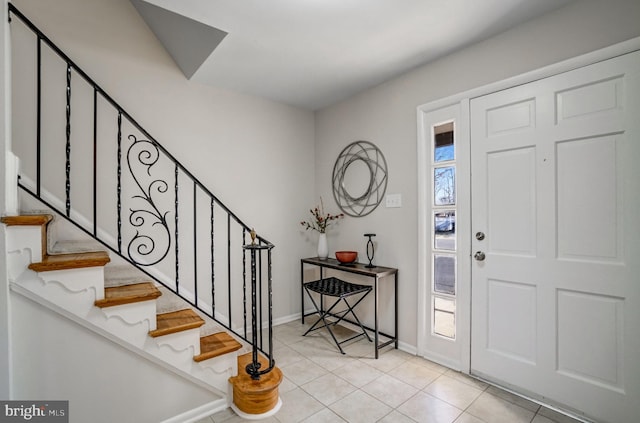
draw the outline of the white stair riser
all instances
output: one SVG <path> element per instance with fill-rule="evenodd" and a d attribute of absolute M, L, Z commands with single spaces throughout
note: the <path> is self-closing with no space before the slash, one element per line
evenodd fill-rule
<path fill-rule="evenodd" d="M 104 299 L 104 270 L 102 266 L 95 267 L 79 268 L 74 269 L 47 271 L 45 272 L 38 272 L 38 276 L 46 283 L 54 281 L 62 285 L 71 292 L 76 292 L 84 290 L 91 289 L 95 292 L 95 296 L 94 301 Z"/>
<path fill-rule="evenodd" d="M 109 316 L 105 315 L 101 309 L 94 307 L 88 316 L 87 320 L 132 346 L 142 350 L 148 337 L 149 327 L 149 320 L 144 320 L 137 322 L 127 322 L 116 314 Z M 154 317 L 151 321 L 155 321 Z"/>
<path fill-rule="evenodd" d="M 41 261 L 43 256 L 42 245 L 42 228 L 39 226 L 7 226 L 6 243 L 8 252 L 19 250 L 28 249 L 32 252 L 32 259 L 35 263 Z"/>
<path fill-rule="evenodd" d="M 224 387 L 229 384 L 228 379 L 233 376 L 237 375 L 237 354 L 225 354 L 224 356 L 216 357 L 215 359 L 205 360 L 218 363 L 217 365 L 205 366 L 201 363 L 192 362 L 191 374 L 209 385 Z M 235 363 L 235 368 L 232 364 Z"/>
<path fill-rule="evenodd" d="M 102 308 L 102 311 L 108 318 L 113 317 L 119 318 L 125 322 L 131 324 L 137 324 L 141 322 L 148 322 L 149 331 L 155 330 L 157 325 L 156 314 L 156 301 L 145 301 Z"/>
<path fill-rule="evenodd" d="M 46 281 L 39 277 L 37 273 L 27 270 L 14 282 L 17 284 L 35 294 L 55 304 L 69 312 L 82 318 L 86 318 L 92 310 L 96 295 L 95 288 L 90 287 L 70 290 L 62 277 L 62 282 L 55 278 L 50 279 Z"/>
<path fill-rule="evenodd" d="M 230 369 L 232 374 L 230 376 L 236 375 L 238 373 L 237 358 L 237 354 L 225 354 L 225 355 L 214 358 L 216 359 L 205 360 L 198 363 L 199 366 L 205 371 L 211 371 L 215 373 L 223 373 L 226 369 Z"/>
<path fill-rule="evenodd" d="M 167 346 L 177 353 L 188 349 L 192 349 L 192 356 L 200 354 L 200 329 L 197 328 L 161 336 L 154 338 L 154 339 L 158 346 Z"/>
<path fill-rule="evenodd" d="M 24 272 L 28 265 L 34 262 L 38 262 L 42 260 L 42 232 L 40 227 L 32 226 L 8 226 L 6 232 L 7 266 L 9 281 L 15 280 Z"/>
<path fill-rule="evenodd" d="M 167 344 L 147 343 L 145 347 L 145 351 L 166 362 L 170 363 L 178 369 L 193 376 L 209 385 L 222 388 L 228 384 L 228 378 L 237 374 L 237 354 L 228 354 L 198 363 L 193 360 L 194 355 L 192 348 L 188 348 L 181 351 L 177 351 L 172 347 Z"/>

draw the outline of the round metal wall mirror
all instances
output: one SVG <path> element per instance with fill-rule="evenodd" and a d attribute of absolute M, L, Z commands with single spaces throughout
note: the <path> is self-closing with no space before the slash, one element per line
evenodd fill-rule
<path fill-rule="evenodd" d="M 387 163 L 381 151 L 373 143 L 366 141 L 356 141 L 344 148 L 336 160 L 333 171 L 333 195 L 339 207 L 345 214 L 355 217 L 365 216 L 372 212 L 381 202 L 385 194 L 387 183 Z"/>

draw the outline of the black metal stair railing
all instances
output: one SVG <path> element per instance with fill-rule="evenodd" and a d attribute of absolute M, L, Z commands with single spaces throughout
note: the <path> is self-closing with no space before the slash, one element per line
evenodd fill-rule
<path fill-rule="evenodd" d="M 16 16 L 22 24 L 19 31 L 12 23 L 12 37 L 24 39 L 32 46 L 36 70 L 15 69 L 27 53 L 17 56 L 14 47 L 14 76 L 35 75 L 35 87 L 21 94 L 16 86 L 13 91 L 14 102 L 22 102 L 21 111 L 34 114 L 35 134 L 30 139 L 15 139 L 18 125 L 14 123 L 14 145 L 21 163 L 18 186 L 108 248 L 119 257 L 130 263 L 207 316 L 253 346 L 253 363 L 246 369 L 256 379 L 274 367 L 272 335 L 272 244 L 258 235 L 250 245 L 247 236 L 253 232 L 202 183 L 143 128 L 111 97 L 14 6 L 9 4 L 9 20 Z M 259 370 L 258 350 L 269 357 L 269 368 Z M 60 108 L 64 108 L 64 125 L 50 123 Z M 55 85 L 62 78 L 55 78 L 63 71 L 66 87 L 57 89 Z M 83 116 L 88 114 L 90 122 L 74 118 L 75 108 Z M 252 309 L 247 314 L 248 300 Z M 75 131 L 83 133 L 74 138 Z"/>

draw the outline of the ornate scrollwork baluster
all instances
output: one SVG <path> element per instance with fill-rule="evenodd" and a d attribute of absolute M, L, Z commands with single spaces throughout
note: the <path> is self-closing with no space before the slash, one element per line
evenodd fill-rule
<path fill-rule="evenodd" d="M 136 228 L 136 233 L 128 244 L 127 252 L 130 259 L 135 263 L 142 266 L 150 266 L 159 263 L 167 256 L 171 243 L 170 231 L 166 218 L 168 211 L 162 213 L 157 206 L 154 195 L 167 193 L 169 185 L 164 180 L 152 178 L 147 184 L 143 184 L 143 177 L 135 172 L 141 165 L 147 174 L 151 178 L 151 169 L 160 160 L 160 153 L 154 143 L 148 140 L 138 139 L 133 134 L 127 137 L 133 142 L 127 152 L 127 163 L 133 179 L 140 191 L 140 194 L 132 196 L 132 199 L 141 199 L 145 208 L 130 208 L 129 223 Z M 159 234 L 163 237 L 164 245 L 154 238 L 154 234 Z M 160 231 L 151 231 L 158 226 L 162 227 Z"/>

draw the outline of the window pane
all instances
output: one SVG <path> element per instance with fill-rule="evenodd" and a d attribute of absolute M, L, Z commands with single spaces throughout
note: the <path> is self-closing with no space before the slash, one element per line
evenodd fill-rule
<path fill-rule="evenodd" d="M 435 333 L 450 338 L 455 338 L 455 300 L 439 297 L 434 297 L 433 329 Z"/>
<path fill-rule="evenodd" d="M 455 156 L 454 141 L 453 132 L 452 130 L 442 133 L 437 133 L 440 127 L 436 127 L 434 154 L 434 161 L 438 162 L 454 160 Z M 448 124 L 452 128 L 453 124 Z"/>
<path fill-rule="evenodd" d="M 456 257 L 452 255 L 434 255 L 434 291 L 438 293 L 443 293 L 453 295 L 455 295 L 456 275 L 455 276 Z"/>
<path fill-rule="evenodd" d="M 434 169 L 434 203 L 436 206 L 449 205 L 455 205 L 456 198 L 455 187 L 455 166 L 449 166 L 445 167 L 439 167 Z"/>
<path fill-rule="evenodd" d="M 432 333 L 455 340 L 456 325 L 455 319 L 456 307 L 455 299 L 456 291 L 456 251 L 457 247 L 456 232 L 456 158 L 454 132 L 454 122 L 450 121 L 433 127 L 433 206 L 437 209 L 433 211 L 433 247 L 435 251 L 432 254 L 433 261 L 432 284 L 433 299 L 432 306 Z"/>
<path fill-rule="evenodd" d="M 454 209 L 445 211 L 441 211 L 434 214 L 434 245 L 435 249 L 456 251 L 455 213 Z"/>

